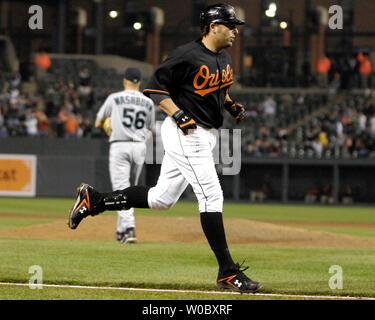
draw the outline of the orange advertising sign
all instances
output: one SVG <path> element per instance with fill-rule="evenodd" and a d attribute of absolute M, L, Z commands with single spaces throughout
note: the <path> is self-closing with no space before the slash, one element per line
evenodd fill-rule
<path fill-rule="evenodd" d="M 15 196 L 35 196 L 36 192 L 36 156 L 32 155 L 22 155 L 0 154 L 0 195 Z"/>

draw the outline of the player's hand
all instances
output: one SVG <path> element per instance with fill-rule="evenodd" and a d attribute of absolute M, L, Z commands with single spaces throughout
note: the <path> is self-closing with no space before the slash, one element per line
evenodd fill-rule
<path fill-rule="evenodd" d="M 224 103 L 224 106 L 229 113 L 234 117 L 237 124 L 241 122 L 244 118 L 245 116 L 245 107 L 241 104 L 232 101 L 228 101 Z"/>
<path fill-rule="evenodd" d="M 174 113 L 172 117 L 173 117 L 177 124 L 179 128 L 183 131 L 184 135 L 186 135 L 188 134 L 190 129 L 197 129 L 196 121 L 189 116 L 185 114 L 183 110 L 178 110 L 178 111 Z"/>

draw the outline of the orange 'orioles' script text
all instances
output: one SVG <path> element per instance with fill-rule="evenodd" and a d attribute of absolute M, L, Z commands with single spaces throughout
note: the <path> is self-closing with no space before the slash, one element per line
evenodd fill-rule
<path fill-rule="evenodd" d="M 206 65 L 202 65 L 197 73 L 194 78 L 193 85 L 196 90 L 194 92 L 198 94 L 202 97 L 209 93 L 230 85 L 233 84 L 233 70 L 228 63 L 226 70 L 222 68 L 221 80 L 220 78 L 218 68 L 215 73 L 210 73 L 209 69 Z"/>

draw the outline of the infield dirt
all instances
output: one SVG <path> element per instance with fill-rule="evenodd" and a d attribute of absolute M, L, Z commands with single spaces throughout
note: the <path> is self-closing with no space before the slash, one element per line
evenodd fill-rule
<path fill-rule="evenodd" d="M 375 246 L 375 238 L 360 237 L 328 232 L 304 229 L 311 223 L 295 222 L 265 222 L 242 219 L 224 218 L 227 238 L 229 244 L 241 244 L 308 247 L 325 247 L 366 248 Z M 0 230 L 0 236 L 23 238 L 60 239 L 104 240 L 114 240 L 114 236 L 117 217 L 113 215 L 109 216 L 102 215 L 85 219 L 75 231 L 68 228 L 66 219 L 59 219 L 50 223 L 44 223 L 23 227 L 17 227 Z M 199 217 L 179 217 L 137 216 L 136 220 L 137 228 L 137 237 L 140 242 L 167 242 L 208 243 L 202 231 Z M 331 226 L 349 227 L 354 225 L 340 223 L 339 225 L 327 224 Z M 327 226 L 326 223 L 314 223 L 314 226 Z M 35 216 L 31 218 L 46 218 L 46 216 L 40 217 Z M 361 224 L 355 226 L 360 228 Z"/>

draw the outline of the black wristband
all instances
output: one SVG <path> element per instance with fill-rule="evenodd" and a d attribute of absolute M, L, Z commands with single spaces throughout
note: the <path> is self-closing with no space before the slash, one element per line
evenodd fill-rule
<path fill-rule="evenodd" d="M 176 111 L 172 116 L 176 122 L 183 117 L 185 113 L 184 112 L 184 111 L 180 109 L 181 110 Z"/>

